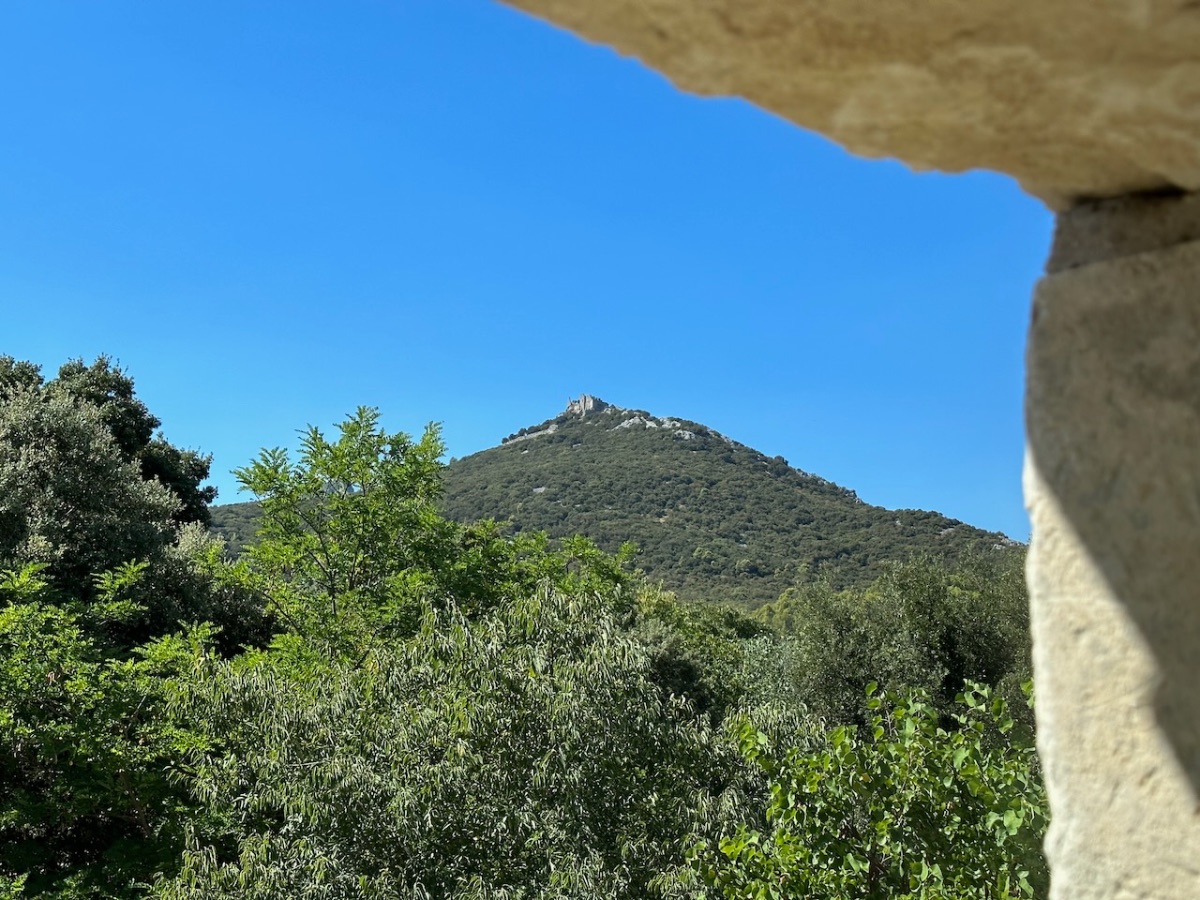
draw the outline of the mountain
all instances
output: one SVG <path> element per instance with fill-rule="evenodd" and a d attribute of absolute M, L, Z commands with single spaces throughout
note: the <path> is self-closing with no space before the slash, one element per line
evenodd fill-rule
<path fill-rule="evenodd" d="M 987 550 L 1014 545 L 1005 535 L 981 530 L 930 511 L 885 509 L 864 503 L 852 491 L 790 466 L 782 457 L 770 458 L 699 423 L 614 406 L 587 394 L 556 417 L 506 437 L 499 446 L 451 462 L 445 473 L 444 513 L 459 521 L 493 518 L 510 521 L 514 530 L 545 530 L 554 538 L 581 532 L 609 551 L 630 540 L 640 547 L 639 567 L 688 599 L 725 600 L 753 607 L 775 599 L 796 582 L 822 575 L 838 586 L 864 584 L 879 575 L 885 562 L 924 553 L 952 558 L 973 547 Z M 253 534 L 253 503 L 213 508 L 214 527 L 236 546 Z"/>
<path fill-rule="evenodd" d="M 641 548 L 639 563 L 650 575 L 688 598 L 737 601 L 752 607 L 773 599 L 797 581 L 821 572 L 837 584 L 862 584 L 879 575 L 882 563 L 922 552 L 954 557 L 970 547 L 1012 544 L 1005 536 L 980 530 L 935 513 L 915 510 L 891 511 L 863 503 L 852 491 L 790 466 L 782 457 L 771 458 L 698 423 L 614 406 L 586 395 L 555 418 L 507 437 L 500 445 L 452 463 L 447 473 L 444 509 L 451 518 L 466 520 L 487 517 L 511 520 L 516 528 L 545 530 L 555 537 L 582 532 L 609 550 L 630 539 Z"/>

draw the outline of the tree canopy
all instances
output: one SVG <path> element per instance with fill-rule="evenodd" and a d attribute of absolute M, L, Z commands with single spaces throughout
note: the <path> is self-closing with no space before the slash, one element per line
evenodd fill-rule
<path fill-rule="evenodd" d="M 156 421 L 110 362 L 68 364 L 48 383 L 33 365 L 0 359 L 0 899 L 221 898 L 679 898 L 839 897 L 1026 898 L 1042 890 L 1045 811 L 1028 721 L 1015 725 L 1002 696 L 1027 668 L 1027 627 L 1018 580 L 993 556 L 896 564 L 863 589 L 810 584 L 756 613 L 683 599 L 631 571 L 632 547 L 610 555 L 586 538 L 507 532 L 494 522 L 459 523 L 441 515 L 442 443 L 433 425 L 418 439 L 383 429 L 378 411 L 361 408 L 329 434 L 305 430 L 297 454 L 267 449 L 237 474 L 261 505 L 260 534 L 246 554 L 229 555 L 186 508 L 206 504 L 203 457 L 154 453 Z M 180 482 L 158 475 L 149 458 L 196 462 Z"/>

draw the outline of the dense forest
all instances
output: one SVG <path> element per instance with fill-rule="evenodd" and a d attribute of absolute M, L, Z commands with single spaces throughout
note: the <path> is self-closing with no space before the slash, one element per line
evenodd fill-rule
<path fill-rule="evenodd" d="M 636 565 L 655 581 L 689 599 L 740 604 L 752 608 L 772 601 L 801 581 L 825 580 L 836 587 L 864 587 L 882 575 L 888 564 L 919 553 L 955 561 L 962 553 L 1012 545 L 1010 539 L 925 510 L 887 510 L 863 502 L 851 491 L 732 440 L 699 423 L 616 407 L 587 396 L 553 419 L 521 429 L 498 446 L 451 462 L 444 471 L 442 509 L 449 518 L 465 523 L 490 518 L 504 522 L 512 532 L 544 531 L 555 539 L 583 533 L 611 553 L 628 541 L 638 545 Z M 215 507 L 212 524 L 231 546 L 239 549 L 254 538 L 258 505 L 245 503 Z"/>
<path fill-rule="evenodd" d="M 376 411 L 360 408 L 329 434 L 310 427 L 297 454 L 267 449 L 236 474 L 259 503 L 256 538 L 237 554 L 209 529 L 208 459 L 171 446 L 125 373 L 106 360 L 66 363 L 51 380 L 29 364 L 0 356 L 0 898 L 675 898 L 1017 898 L 1045 896 L 1048 878 L 1040 844 L 1048 821 L 1029 711 L 1029 636 L 1019 546 L 883 561 L 870 580 L 803 577 L 760 608 L 697 601 L 638 575 L 632 545 L 608 552 L 589 539 L 445 516 L 443 446 L 433 426 L 419 437 L 383 431 Z"/>

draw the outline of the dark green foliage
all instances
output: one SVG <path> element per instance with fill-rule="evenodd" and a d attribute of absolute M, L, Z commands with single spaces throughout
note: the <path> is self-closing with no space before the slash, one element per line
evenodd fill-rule
<path fill-rule="evenodd" d="M 98 408 L 65 397 L 25 391 L 0 404 L 0 568 L 18 569 L 29 563 L 46 565 L 45 578 L 61 590 L 85 600 L 92 596 L 91 576 L 131 560 L 143 560 L 158 554 L 175 535 L 171 520 L 178 506 L 172 495 L 158 483 L 141 479 L 135 464 L 126 459 L 116 445 Z"/>
<path fill-rule="evenodd" d="M 135 394 L 133 380 L 106 357 L 101 356 L 89 366 L 76 359 L 60 367 L 57 377 L 46 385 L 46 394 L 63 396 L 98 409 L 105 426 L 125 459 L 136 462 L 144 480 L 156 480 L 170 491 L 179 502 L 173 517 L 174 524 L 194 522 L 206 525 L 210 522 L 208 507 L 217 495 L 214 487 L 202 485 L 209 475 L 211 458 L 172 446 L 157 430 L 161 423 Z"/>
<path fill-rule="evenodd" d="M 160 872 L 177 864 L 183 840 L 178 817 L 187 796 L 166 778 L 185 732 L 165 718 L 166 677 L 176 656 L 170 638 L 145 648 L 142 642 L 177 631 L 184 623 L 207 620 L 226 626 L 218 646 L 230 653 L 242 641 L 263 639 L 265 621 L 250 595 L 213 579 L 222 550 L 197 522 L 180 527 L 179 521 L 204 518 L 184 512 L 188 497 L 203 504 L 206 495 L 185 477 L 183 493 L 146 473 L 146 460 L 170 445 L 151 434 L 157 422 L 132 394 L 132 382 L 102 359 L 91 367 L 69 363 L 56 380 L 44 384 L 36 367 L 0 358 L 0 893 L 61 898 L 140 896 Z M 194 481 L 207 473 L 206 463 L 193 468 Z"/>
<path fill-rule="evenodd" d="M 39 367 L 32 363 L 25 361 L 19 361 L 10 356 L 0 356 L 0 402 L 7 402 L 19 393 L 30 392 L 37 392 L 43 384 L 43 379 Z"/>
<path fill-rule="evenodd" d="M 433 428 L 418 442 L 379 430 L 377 413 L 363 409 L 340 426 L 336 441 L 310 429 L 297 462 L 271 450 L 239 475 L 263 500 L 263 537 L 229 572 L 268 597 L 283 630 L 269 650 L 206 666 L 202 678 L 188 685 L 173 713 L 208 737 L 189 760 L 189 787 L 206 812 L 195 821 L 181 874 L 159 885 L 167 897 L 420 896 L 644 897 L 734 777 L 728 758 L 688 704 L 657 686 L 649 654 L 626 633 L 636 614 L 619 562 L 577 539 L 552 552 L 543 538 L 503 539 L 490 526 L 466 527 L 441 519 L 434 510 L 440 444 Z"/>
<path fill-rule="evenodd" d="M 151 434 L 158 422 L 132 394 L 132 381 L 102 358 L 90 368 L 74 362 L 63 367 L 59 379 L 43 384 L 35 366 L 0 358 L 0 381 L 8 386 L 0 396 L 0 569 L 16 571 L 37 564 L 55 602 L 88 605 L 97 598 L 95 576 L 134 561 L 147 567 L 131 593 L 139 613 L 105 625 L 103 638 L 128 648 L 153 636 L 172 632 L 182 623 L 206 618 L 228 628 L 227 642 L 261 637 L 261 623 L 251 599 L 214 586 L 205 570 L 216 555 L 212 540 L 195 524 L 180 528 L 179 521 L 204 518 L 187 512 L 187 502 L 203 504 L 208 495 L 185 478 L 184 493 L 145 472 L 147 458 L 192 459 Z M 204 461 L 194 473 L 198 479 L 208 473 Z"/>
<path fill-rule="evenodd" d="M 786 653 L 782 646 L 785 641 L 770 629 L 734 607 L 679 601 L 674 595 L 659 588 L 647 587 L 639 593 L 637 622 L 631 632 L 649 650 L 653 677 L 663 690 L 687 699 L 698 712 L 706 714 L 715 722 L 720 722 L 731 708 L 779 698 L 763 696 L 763 666 L 754 657 L 764 645 L 771 645 L 781 655 Z"/>
<path fill-rule="evenodd" d="M 181 875 L 161 886 L 160 895 L 173 898 L 316 896 L 343 897 L 649 897 L 651 881 L 678 859 L 679 849 L 731 779 L 731 762 L 683 703 L 672 702 L 653 686 L 646 652 L 624 635 L 607 599 L 593 593 L 542 589 L 475 615 L 425 604 L 419 629 L 410 639 L 372 652 L 358 667 L 341 662 L 295 675 L 262 660 L 253 665 L 226 663 L 211 671 L 176 713 L 210 732 L 221 749 L 196 753 L 191 765 L 193 790 L 208 811 L 195 830 Z"/>
<path fill-rule="evenodd" d="M 261 505 L 255 501 L 225 504 L 210 507 L 211 529 L 225 544 L 230 555 L 236 557 L 255 542 L 261 519 Z"/>
<path fill-rule="evenodd" d="M 179 814 L 185 797 L 166 777 L 166 769 L 189 738 L 165 716 L 164 673 L 173 671 L 180 647 L 172 641 L 130 659 L 113 659 L 91 635 L 97 622 L 118 620 L 135 609 L 125 596 L 140 572 L 133 566 L 103 580 L 96 602 L 79 614 L 44 601 L 48 589 L 31 568 L 0 574 L 0 882 L 22 880 L 27 895 L 60 898 L 137 897 L 162 869 L 175 866 L 182 844 Z"/>
<path fill-rule="evenodd" d="M 359 657 L 380 643 L 404 638 L 415 631 L 425 604 L 452 604 L 473 614 L 516 596 L 525 596 L 544 580 L 563 588 L 608 589 L 626 582 L 620 560 L 599 552 L 585 539 L 571 539 L 553 553 L 542 534 L 506 540 L 491 522 L 465 526 L 443 518 L 437 511 L 443 446 L 433 425 L 418 442 L 403 433 L 387 434 L 378 427 L 378 412 L 363 408 L 340 425 L 338 440 L 330 441 L 317 429 L 309 429 L 303 440 L 300 460 L 293 464 L 283 450 L 264 451 L 259 460 L 237 473 L 245 487 L 259 496 L 261 505 L 260 536 L 243 561 L 230 569 L 244 587 L 262 596 L 286 629 L 334 656 Z"/>
<path fill-rule="evenodd" d="M 853 722 L 860 712 L 863 691 L 868 683 L 877 682 L 892 690 L 922 689 L 944 714 L 949 714 L 965 680 L 984 683 L 1000 691 L 1011 702 L 1021 699 L 1019 685 L 1030 677 L 1030 642 L 1027 598 L 1023 574 L 1024 552 L 1013 550 L 966 555 L 953 567 L 925 557 L 893 565 L 868 588 L 835 590 L 825 582 L 798 587 L 755 614 L 797 641 L 801 661 L 797 671 L 801 696 L 812 712 L 838 724 Z M 1031 727 L 1031 717 L 1022 713 L 1023 727 Z"/>

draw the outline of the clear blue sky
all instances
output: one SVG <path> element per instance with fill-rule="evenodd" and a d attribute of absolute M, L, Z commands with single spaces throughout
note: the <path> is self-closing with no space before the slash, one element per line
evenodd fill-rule
<path fill-rule="evenodd" d="M 359 404 L 380 406 L 388 428 L 414 431 L 440 420 L 451 455 L 466 455 L 560 411 L 569 397 L 586 391 L 623 406 L 694 419 L 886 506 L 929 508 L 1023 539 L 1029 534 L 1020 496 L 1022 356 L 1030 293 L 1047 251 L 1052 217 L 1004 176 L 915 174 L 896 162 L 864 161 L 741 101 L 691 98 L 643 67 L 487 0 L 380 0 L 170 3 L 13 0 L 0 7 L 0 352 L 41 363 L 51 373 L 66 358 L 106 353 L 120 360 L 174 442 L 211 453 L 222 501 L 242 500 L 229 473 L 266 445 L 290 444 L 305 423 L 330 425 Z"/>

